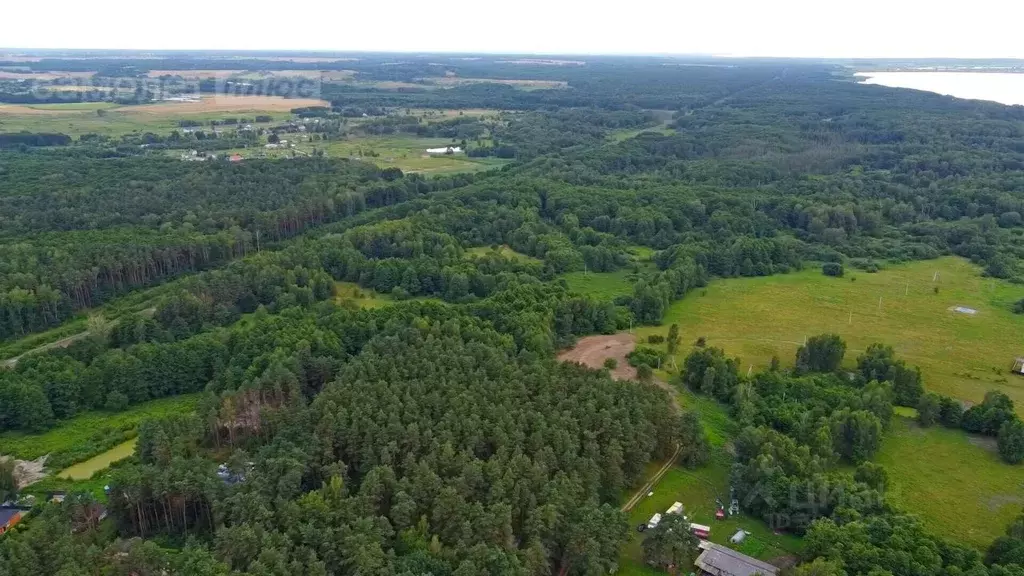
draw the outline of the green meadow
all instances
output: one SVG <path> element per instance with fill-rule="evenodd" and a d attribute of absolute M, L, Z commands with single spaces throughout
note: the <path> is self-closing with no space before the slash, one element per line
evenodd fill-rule
<path fill-rule="evenodd" d="M 806 337 L 824 333 L 837 333 L 848 343 L 845 365 L 853 368 L 857 356 L 874 341 L 893 346 L 899 357 L 921 368 L 926 389 L 971 402 L 980 402 L 987 390 L 998 389 L 1009 395 L 1024 415 L 1024 378 L 1008 372 L 1015 358 L 1024 355 L 1024 316 L 1011 313 L 1012 303 L 1024 297 L 1024 287 L 981 276 L 979 269 L 964 259 L 949 257 L 893 266 L 872 275 L 848 268 L 844 278 L 825 277 L 817 266 L 786 275 L 714 280 L 704 289 L 695 290 L 671 306 L 661 326 L 639 329 L 641 336 L 665 332 L 668 325 L 677 322 L 685 345 L 702 336 L 711 344 L 742 360 L 743 371 L 764 369 L 776 355 L 784 366 L 793 364 L 796 351 Z M 959 306 L 975 309 L 976 314 L 963 314 L 952 309 Z M 677 363 L 687 351 L 684 344 Z"/>
<path fill-rule="evenodd" d="M 1004 532 L 1005 527 L 1019 514 L 1024 502 L 1024 469 L 1019 466 L 1010 466 L 1000 460 L 991 439 L 970 436 L 960 431 L 939 427 L 921 428 L 912 419 L 896 417 L 875 460 L 886 468 L 890 478 L 888 496 L 900 509 L 918 515 L 933 533 L 983 549 Z"/>

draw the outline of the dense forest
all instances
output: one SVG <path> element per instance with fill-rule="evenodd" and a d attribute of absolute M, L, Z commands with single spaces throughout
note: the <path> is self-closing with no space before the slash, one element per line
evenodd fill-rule
<path fill-rule="evenodd" d="M 362 83 L 326 82 L 322 90 L 331 107 L 296 109 L 295 117 L 322 120 L 309 133 L 326 139 L 340 134 L 430 136 L 463 142 L 469 154 L 510 160 L 500 170 L 428 177 L 353 159 L 324 157 L 188 162 L 155 152 L 183 133 L 71 139 L 52 133 L 2 135 L 0 157 L 0 341 L 11 342 L 57 328 L 128 295 L 141 305 L 68 345 L 27 355 L 0 370 L 0 431 L 42 433 L 85 411 L 118 412 L 157 398 L 200 393 L 196 412 L 149 420 L 140 425 L 135 456 L 113 468 L 108 494 L 72 494 L 60 505 L 42 505 L 0 541 L 0 576 L 83 574 L 589 575 L 613 573 L 631 528 L 618 505 L 655 462 L 676 455 L 682 465 L 699 466 L 708 450 L 697 413 L 676 410 L 664 388 L 557 361 L 555 354 L 583 336 L 663 323 L 668 305 L 715 278 L 784 274 L 810 265 L 875 271 L 886 263 L 958 254 L 978 264 L 988 276 L 1024 282 L 1024 109 L 855 83 L 831 64 L 780 61 L 674 62 L 651 58 L 596 58 L 572 65 L 448 59 L 440 66 L 378 54 L 356 62 L 288 63 L 293 69 L 351 70 Z M 698 342 L 669 384 L 721 402 L 738 424 L 731 481 L 750 514 L 805 541 L 796 575 L 1019 576 L 1024 573 L 1024 532 L 1019 519 L 986 553 L 937 537 L 886 499 L 886 471 L 872 461 L 898 406 L 917 408 L 921 426 L 939 425 L 994 437 L 1005 462 L 1024 460 L 1024 428 L 1008 397 L 995 392 L 973 407 L 928 392 L 919 371 L 882 342 L 857 355 L 855 373 L 840 371 L 847 345 L 834 335 L 820 335 L 800 349 L 793 368 L 747 374 L 720 350 Z M 94 71 L 105 78 L 161 70 L 271 69 L 268 60 L 181 55 L 96 61 L 50 58 L 23 64 L 32 71 Z M 611 300 L 573 293 L 563 274 L 623 271 L 631 289 Z M 428 82 L 445 77 L 558 81 L 565 86 L 528 90 L 486 81 L 439 89 Z M 389 299 L 385 307 L 365 308 L 336 298 L 339 282 Z M 493 109 L 491 117 L 459 116 L 427 122 L 409 109 Z M 632 357 L 647 381 L 660 352 L 642 347 Z M 55 470 L 84 456 L 71 450 L 50 455 Z M 422 89 L 373 87 L 373 80 L 424 84 Z"/>

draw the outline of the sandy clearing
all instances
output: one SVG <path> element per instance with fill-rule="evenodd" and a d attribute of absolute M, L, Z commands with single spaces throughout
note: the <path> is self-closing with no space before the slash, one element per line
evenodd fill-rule
<path fill-rule="evenodd" d="M 19 489 L 24 487 L 41 479 L 46 476 L 45 465 L 48 455 L 45 455 L 35 460 L 22 460 L 14 459 L 15 465 L 14 473 L 15 479 Z M 0 455 L 0 461 L 5 461 L 12 458 L 8 456 Z"/>
<path fill-rule="evenodd" d="M 618 363 L 616 369 L 611 371 L 613 377 L 620 380 L 632 380 L 636 378 L 636 370 L 627 363 L 626 355 L 633 350 L 636 345 L 634 335 L 629 333 L 620 333 L 612 335 L 603 335 L 591 336 L 580 339 L 575 347 L 562 353 L 557 357 L 561 361 L 569 361 L 579 363 L 591 368 L 601 369 L 606 358 L 615 358 Z"/>
<path fill-rule="evenodd" d="M 245 111 L 258 112 L 265 111 L 286 112 L 294 108 L 314 106 L 330 106 L 330 103 L 323 100 L 308 98 L 298 98 L 290 99 L 274 96 L 243 96 L 217 95 L 215 96 L 204 96 L 199 102 L 168 102 L 118 108 L 118 112 L 128 115 L 135 114 L 145 115 L 186 114 L 192 113 Z"/>
<path fill-rule="evenodd" d="M 591 336 L 580 339 L 576 346 L 563 352 L 558 356 L 558 360 L 578 363 L 588 367 L 598 369 L 603 368 L 603 363 L 606 358 L 616 358 L 617 366 L 615 370 L 610 371 L 613 378 L 620 380 L 636 380 L 636 369 L 629 364 L 626 355 L 635 348 L 636 342 L 633 334 L 626 332 L 621 332 L 613 335 L 603 335 Z M 655 377 L 651 382 L 667 392 L 676 410 L 681 412 L 681 407 L 677 398 L 677 391 L 668 383 Z"/>

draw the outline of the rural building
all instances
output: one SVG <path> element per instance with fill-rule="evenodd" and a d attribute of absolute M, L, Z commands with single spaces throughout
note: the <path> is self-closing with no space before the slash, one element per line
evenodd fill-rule
<path fill-rule="evenodd" d="M 660 522 L 663 516 L 659 513 L 655 513 L 649 521 L 647 525 L 648 529 L 652 529 L 656 527 Z"/>
<path fill-rule="evenodd" d="M 22 517 L 22 510 L 15 508 L 4 507 L 0 509 L 0 534 L 4 533 L 20 521 Z"/>
<path fill-rule="evenodd" d="M 238 154 L 234 154 L 229 157 L 230 162 L 239 162 L 243 160 L 242 156 Z"/>
<path fill-rule="evenodd" d="M 752 576 L 756 575 L 775 576 L 779 573 L 779 568 L 740 553 L 720 545 L 705 541 L 700 544 L 702 552 L 696 560 L 695 564 L 703 576 Z"/>
<path fill-rule="evenodd" d="M 683 514 L 683 504 L 679 502 L 674 502 L 672 506 L 667 509 L 666 514 Z"/>

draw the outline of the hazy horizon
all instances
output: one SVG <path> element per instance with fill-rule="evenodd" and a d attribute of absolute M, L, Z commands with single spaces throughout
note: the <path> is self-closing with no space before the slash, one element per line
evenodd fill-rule
<path fill-rule="evenodd" d="M 201 50 L 598 55 L 763 57 L 785 58 L 1024 59 L 1024 43 L 1018 41 L 1017 23 L 1024 15 L 1024 7 L 997 0 L 975 0 L 968 10 L 940 10 L 924 0 L 867 0 L 857 3 L 824 5 L 807 0 L 780 0 L 772 3 L 738 0 L 711 5 L 657 0 L 638 0 L 625 4 L 523 0 L 510 7 L 442 4 L 396 0 L 383 9 L 368 3 L 340 4 L 317 0 L 301 4 L 301 11 L 287 11 L 277 4 L 249 2 L 244 10 L 227 3 L 209 3 L 194 11 L 180 4 L 144 5 L 117 0 L 87 3 L 58 0 L 45 4 L 15 4 L 5 8 L 5 21 L 19 23 L 0 36 L 0 44 L 15 50 Z"/>

